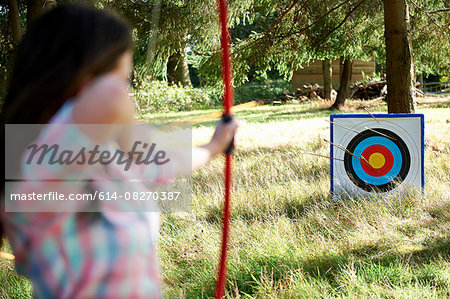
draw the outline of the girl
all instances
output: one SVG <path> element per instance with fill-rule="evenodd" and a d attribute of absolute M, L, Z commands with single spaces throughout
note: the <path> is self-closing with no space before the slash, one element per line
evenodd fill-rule
<path fill-rule="evenodd" d="M 132 103 L 128 97 L 127 86 L 132 65 L 131 36 L 127 27 L 112 15 L 84 6 L 70 4 L 55 8 L 38 19 L 27 32 L 17 50 L 16 63 L 1 114 L 3 124 L 43 124 L 47 123 L 96 124 L 130 124 L 134 122 L 134 113 Z M 50 213 L 2 213 L 3 228 L 15 253 L 17 271 L 31 279 L 34 287 L 34 296 L 40 298 L 160 298 L 160 288 L 157 258 L 155 252 L 155 236 L 158 229 L 157 213 L 116 213 L 100 212 L 95 214 L 74 212 Z M 219 122 L 211 141 L 206 145 L 192 149 L 192 169 L 197 169 L 205 164 L 212 158 L 224 152 L 230 143 L 237 128 L 236 121 L 227 123 Z M 101 137 L 103 142 L 114 139 L 120 142 L 127 137 L 126 132 L 106 131 L 99 136 L 81 129 L 75 139 L 97 141 Z M 61 136 L 59 142 L 68 137 Z M 173 176 L 183 174 L 171 172 Z"/>

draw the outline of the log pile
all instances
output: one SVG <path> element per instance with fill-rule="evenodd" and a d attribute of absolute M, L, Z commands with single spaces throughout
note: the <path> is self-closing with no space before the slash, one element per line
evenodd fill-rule
<path fill-rule="evenodd" d="M 284 90 L 283 93 L 271 99 L 262 99 L 258 101 L 258 105 L 268 104 L 272 104 L 276 105 L 294 103 L 303 103 L 308 102 L 312 100 L 319 100 L 323 98 L 323 89 L 317 84 L 307 84 L 309 85 L 304 85 L 300 88 L 298 88 L 294 93 L 288 90 Z M 334 90 L 332 90 L 332 100 L 334 100 L 336 96 L 337 92 Z"/>
<path fill-rule="evenodd" d="M 377 98 L 384 97 L 387 95 L 387 82 L 384 80 L 380 81 L 371 81 L 367 83 L 363 84 L 356 84 L 351 87 L 350 94 L 349 98 L 360 99 L 366 100 L 371 99 Z"/>
<path fill-rule="evenodd" d="M 308 84 L 298 88 L 295 92 L 291 92 L 288 90 L 284 90 L 283 93 L 271 99 L 262 99 L 258 101 L 258 105 L 270 104 L 277 105 L 293 103 L 304 103 L 313 100 L 319 100 L 323 98 L 323 88 L 317 84 Z M 355 99 L 367 100 L 374 99 L 381 99 L 385 100 L 387 93 L 387 82 L 384 80 L 379 80 L 377 81 L 372 81 L 365 83 L 357 83 L 352 86 L 350 90 L 349 99 Z M 424 96 L 424 92 L 417 88 L 415 89 L 416 96 Z M 331 100 L 334 101 L 338 93 L 333 89 L 331 93 Z"/>
<path fill-rule="evenodd" d="M 381 99 L 385 99 L 387 95 L 387 82 L 384 80 L 380 81 L 371 81 L 367 83 L 363 84 L 356 84 L 351 87 L 350 95 L 349 98 L 366 100 L 379 98 Z M 424 96 L 424 92 L 417 88 L 420 84 L 416 84 L 415 93 L 416 96 Z"/>
<path fill-rule="evenodd" d="M 323 97 L 323 91 L 321 87 L 317 84 L 307 84 L 309 85 L 304 85 L 300 88 L 298 88 L 295 94 L 296 95 L 299 97 L 302 96 L 306 97 L 309 99 L 319 99 Z"/>

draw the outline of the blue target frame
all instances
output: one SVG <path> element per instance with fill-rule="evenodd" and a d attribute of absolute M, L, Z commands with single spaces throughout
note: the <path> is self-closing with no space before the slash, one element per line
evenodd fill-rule
<path fill-rule="evenodd" d="M 425 129 L 424 114 L 419 114 L 398 113 L 396 114 L 372 114 L 373 116 L 366 114 L 334 114 L 330 115 L 330 141 L 335 144 L 341 144 L 335 138 L 335 130 L 341 130 L 345 131 L 346 129 L 334 124 L 344 120 L 354 119 L 354 124 L 368 122 L 377 123 L 376 128 L 384 128 L 384 125 L 390 123 L 388 129 L 394 133 L 406 131 L 400 124 L 396 129 L 395 123 L 401 119 L 407 119 L 419 122 L 419 125 L 413 128 L 413 138 L 407 139 L 413 141 L 405 144 L 415 147 L 413 151 L 417 154 L 413 156 L 415 168 L 412 174 L 406 174 L 416 176 L 415 180 L 416 186 L 421 188 L 423 193 L 425 183 L 424 170 L 424 139 Z M 356 158 L 352 158 L 352 164 L 356 172 L 352 172 L 362 177 L 366 181 L 374 183 L 376 185 L 388 182 L 388 177 L 398 173 L 399 169 L 404 161 L 401 161 L 401 156 L 395 146 L 390 146 L 389 150 L 395 155 L 394 164 L 390 172 L 382 177 L 373 177 L 365 174 L 361 167 L 361 163 L 356 163 L 355 161 L 359 162 Z M 330 189 L 331 195 L 335 195 L 335 185 L 337 184 L 336 175 L 342 176 L 343 171 L 334 168 L 340 162 L 330 158 Z M 335 159 L 341 150 L 330 144 L 330 157 Z M 358 158 L 364 148 L 364 144 L 355 148 L 355 154 Z M 355 129 L 356 126 L 351 128 L 359 132 L 356 136 L 364 130 L 363 124 L 359 129 Z M 358 189 L 358 186 L 352 186 L 353 191 Z M 344 148 L 347 148 L 348 144 L 342 144 Z M 407 182 L 411 180 L 406 176 Z M 372 140 L 376 145 L 376 139 Z M 385 139 L 384 143 L 389 144 Z M 417 184 L 420 179 L 420 186 Z M 388 190 L 379 193 L 389 192 Z M 344 154 L 340 153 L 341 158 Z M 344 187 L 338 186 L 342 189 Z M 394 189 L 397 187 L 391 187 Z"/>

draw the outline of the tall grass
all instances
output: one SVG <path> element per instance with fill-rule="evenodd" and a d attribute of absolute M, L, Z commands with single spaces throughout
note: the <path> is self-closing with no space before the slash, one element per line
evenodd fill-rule
<path fill-rule="evenodd" d="M 420 106 L 426 120 L 426 183 L 425 198 L 418 192 L 410 192 L 401 196 L 387 196 L 383 199 L 347 197 L 337 201 L 329 197 L 329 160 L 300 154 L 300 151 L 328 154 L 329 146 L 320 138 L 329 136 L 328 124 L 322 120 L 331 113 L 325 109 L 329 103 L 275 107 L 269 106 L 257 107 L 238 115 L 249 122 L 241 127 L 238 150 L 235 155 L 232 230 L 228 261 L 229 265 L 227 292 L 228 298 L 302 298 L 341 297 L 364 298 L 368 297 L 401 298 L 425 297 L 444 298 L 450 296 L 450 189 L 448 160 L 450 156 L 449 100 L 434 99 L 441 109 L 433 109 L 430 101 Z M 165 214 L 159 246 L 165 292 L 168 298 L 193 298 L 213 296 L 219 254 L 223 189 L 222 161 L 218 159 L 192 175 L 194 185 L 193 210 L 191 214 Z M 383 104 L 375 101 L 353 102 L 349 108 L 356 113 L 366 113 L 360 108 L 369 106 L 372 111 L 383 112 Z M 195 140 L 199 143 L 206 141 L 213 132 L 212 122 L 194 129 Z M 165 121 L 158 114 L 152 120 Z M 192 114 L 177 116 L 189 118 Z"/>
<path fill-rule="evenodd" d="M 312 152 L 328 155 L 329 147 L 321 138 L 330 136 L 328 125 L 324 120 L 331 112 L 326 109 L 331 103 L 321 102 L 301 105 L 273 106 L 259 106 L 238 113 L 238 117 L 247 121 L 241 127 L 234 162 L 231 233 L 228 262 L 227 298 L 313 298 L 336 297 L 365 298 L 450 298 L 450 168 L 448 162 L 450 158 L 450 102 L 448 98 L 422 100 L 418 112 L 425 114 L 426 126 L 425 170 L 426 180 L 425 196 L 413 192 L 400 196 L 387 196 L 383 199 L 346 197 L 336 201 L 329 197 L 329 160 L 299 153 Z M 159 246 L 164 295 L 168 298 L 205 298 L 213 296 L 219 255 L 223 193 L 223 159 L 218 158 L 202 169 L 195 172 L 191 178 L 194 188 L 192 213 L 164 213 Z M 12 277 L 21 283 L 0 282 L 0 295 L 14 297 L 15 292 L 25 292 L 31 287 L 8 270 L 3 263 L 0 269 L 3 277 Z M 143 120 L 154 122 L 174 122 L 194 118 L 205 112 L 185 112 L 144 115 Z M 347 108 L 354 113 L 365 113 L 362 107 L 369 107 L 370 111 L 385 112 L 384 103 L 377 101 L 350 102 Z M 215 120 L 196 126 L 193 130 L 194 140 L 198 145 L 208 140 L 212 134 Z"/>

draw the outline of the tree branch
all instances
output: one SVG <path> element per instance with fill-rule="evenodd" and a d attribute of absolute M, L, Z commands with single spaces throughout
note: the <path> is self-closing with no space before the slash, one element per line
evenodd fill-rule
<path fill-rule="evenodd" d="M 353 13 L 367 0 L 362 0 L 347 13 L 342 21 L 335 27 L 325 35 L 316 42 L 315 41 L 314 45 L 317 45 L 323 41 L 327 38 L 335 31 L 340 28 Z"/>
<path fill-rule="evenodd" d="M 289 33 L 290 34 L 281 35 L 277 36 L 278 39 L 282 39 L 288 37 L 292 35 L 296 35 L 300 34 L 314 26 L 316 24 L 328 15 L 342 6 L 353 0 L 346 0 L 331 9 L 324 14 L 322 15 L 316 20 L 312 23 L 305 27 L 300 29 L 300 30 L 292 32 L 291 30 Z"/>
<path fill-rule="evenodd" d="M 444 31 L 442 27 L 438 25 L 436 21 L 429 13 L 430 12 L 428 12 L 424 10 L 416 4 L 413 0 L 409 0 L 414 6 L 425 14 L 443 33 L 446 33 L 446 31 Z"/>
<path fill-rule="evenodd" d="M 282 19 L 287 15 L 290 10 L 294 7 L 297 2 L 298 4 L 298 0 L 294 0 L 296 1 L 292 1 L 290 5 L 281 15 L 276 21 L 272 23 L 270 27 L 264 32 L 263 36 L 258 38 L 259 39 L 261 39 L 267 36 L 268 33 L 279 24 Z M 240 41 L 234 45 L 232 47 L 237 46 L 241 43 L 246 41 L 252 38 L 253 37 L 248 37 Z M 302 5 L 302 9 L 305 6 L 308 1 L 308 0 Z"/>
<path fill-rule="evenodd" d="M 298 1 L 298 0 L 294 1 L 293 0 L 287 10 L 283 13 L 281 15 L 265 32 L 263 37 L 265 36 L 281 21 L 294 6 Z M 304 6 L 308 1 L 305 1 Z"/>
<path fill-rule="evenodd" d="M 428 11 L 429 14 L 433 14 L 437 13 L 450 11 L 450 8 L 446 8 L 444 9 L 436 10 L 432 11 Z"/>

